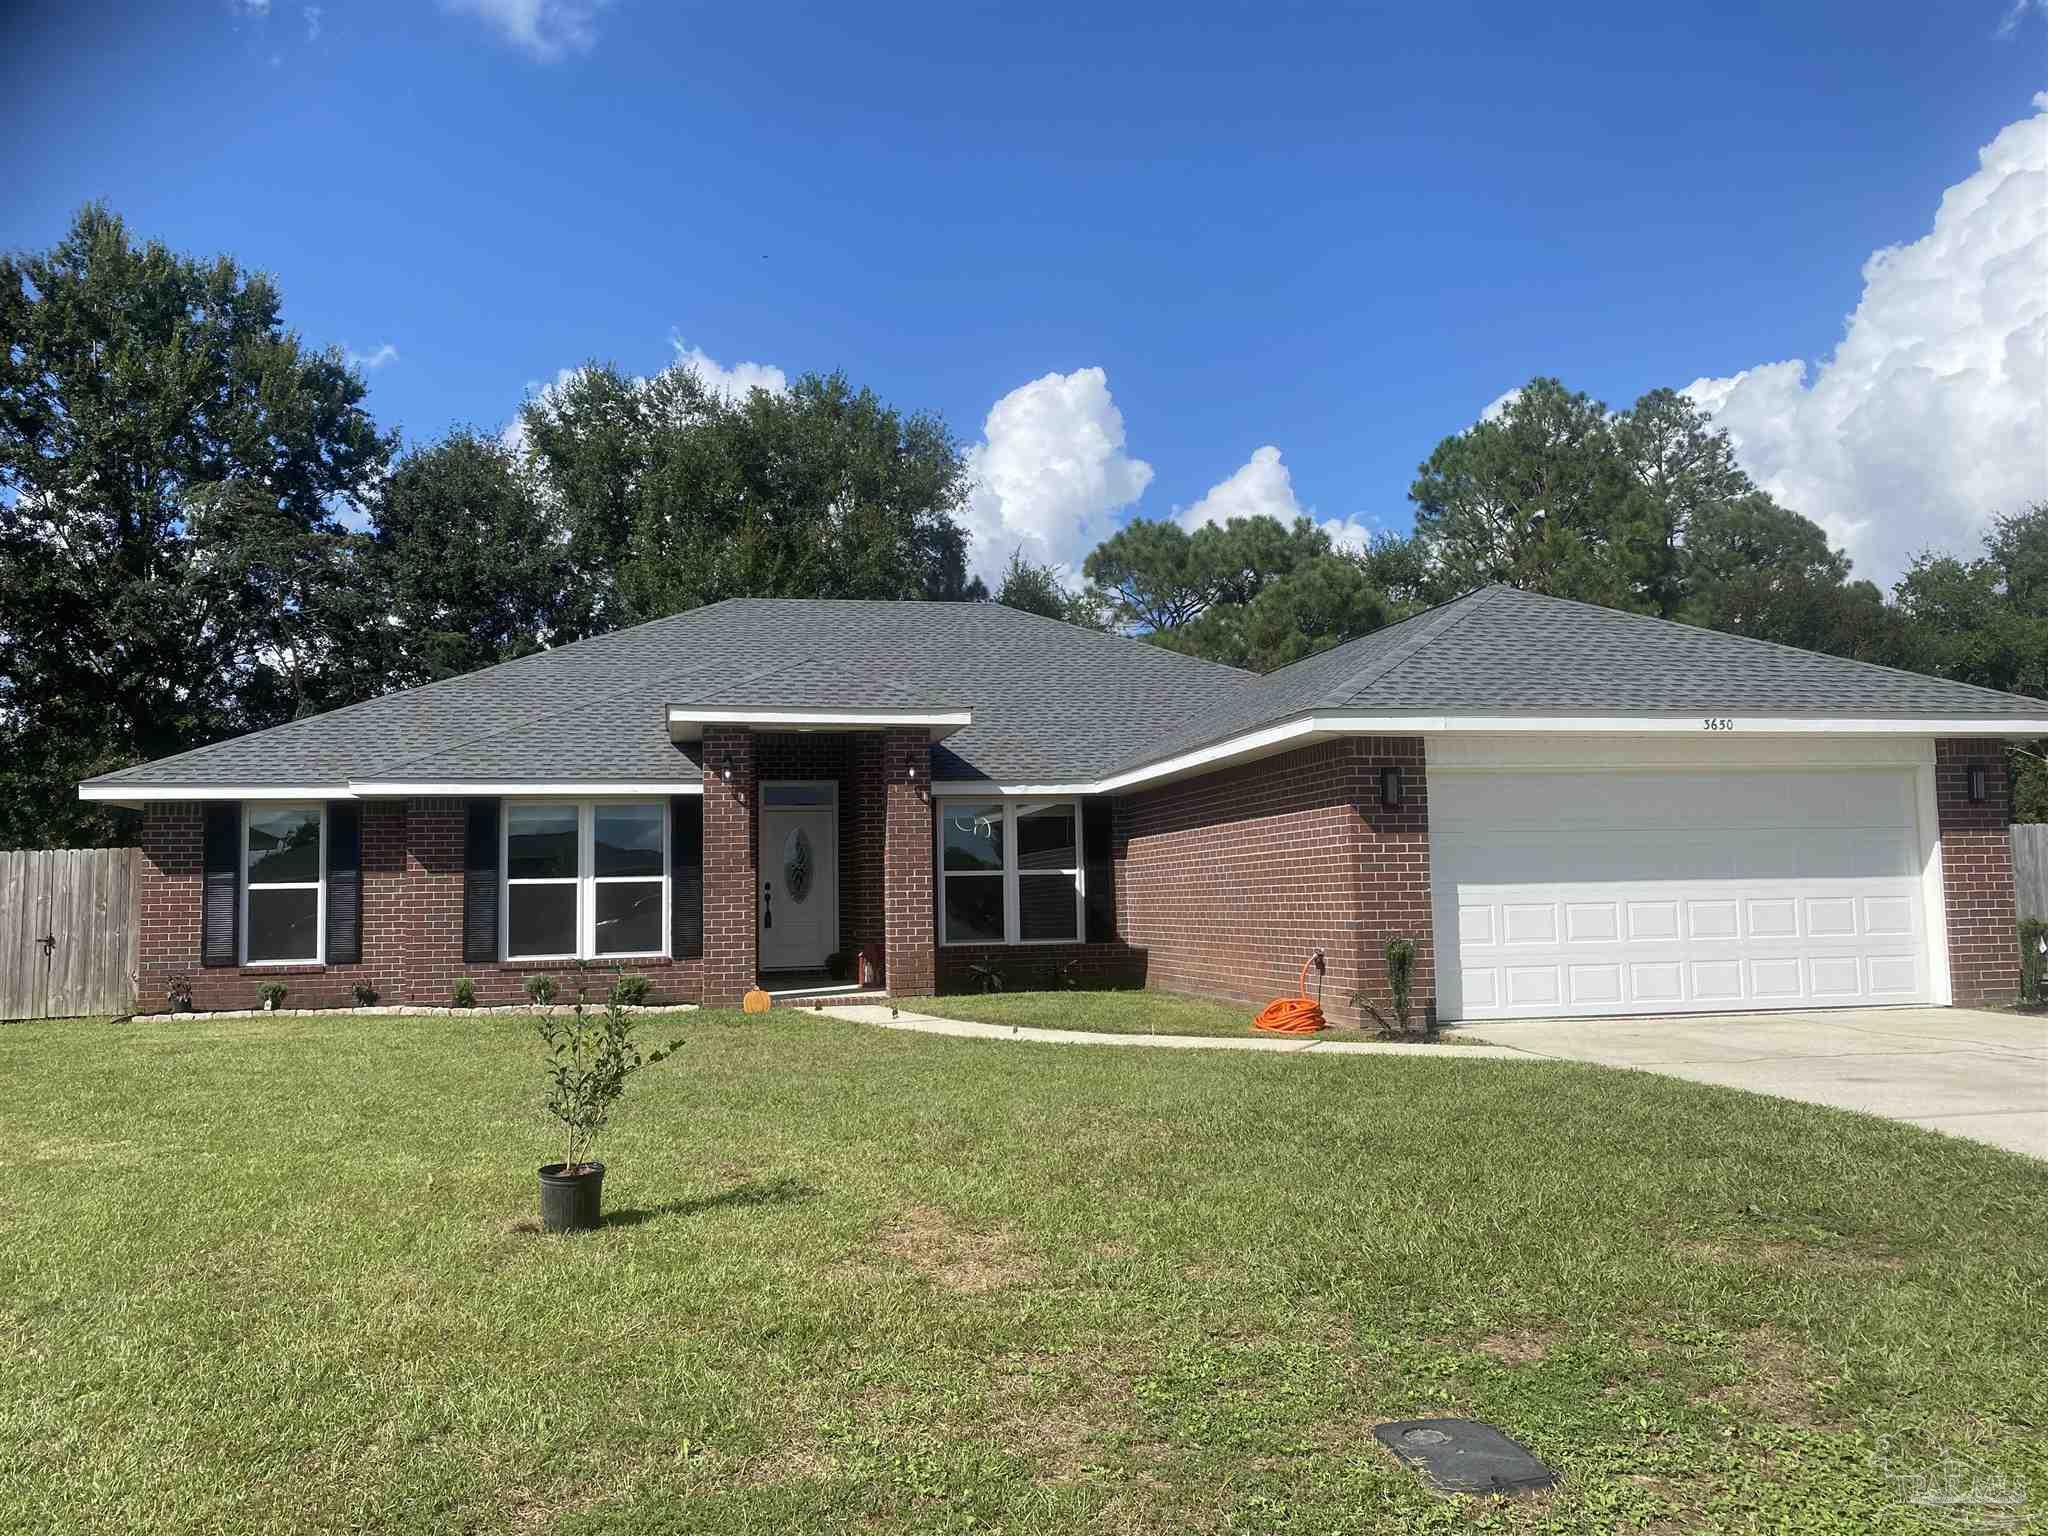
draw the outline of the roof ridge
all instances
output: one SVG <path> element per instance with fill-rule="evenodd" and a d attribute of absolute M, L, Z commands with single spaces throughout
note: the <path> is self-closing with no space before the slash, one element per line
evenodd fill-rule
<path fill-rule="evenodd" d="M 1405 642 L 1397 644 L 1376 668 L 1370 668 L 1351 681 L 1341 699 L 1344 704 L 1354 704 L 1373 686 L 1399 666 L 1404 665 L 1460 624 L 1495 600 L 1504 587 L 1494 582 L 1419 616 L 1433 618 L 1434 622 Z"/>
<path fill-rule="evenodd" d="M 1328 660 L 1345 647 L 1364 640 L 1382 639 L 1391 632 L 1422 621 L 1467 601 L 1487 588 L 1479 588 L 1424 607 L 1412 613 L 1332 647 L 1305 655 L 1263 674 L 1257 674 L 1261 681 L 1270 681 L 1293 669 Z"/>
<path fill-rule="evenodd" d="M 1043 624 L 1052 624 L 1079 634 L 1101 639 L 1119 640 L 1194 663 L 1199 667 L 1224 671 L 1246 679 L 1257 680 L 1261 675 L 1250 670 L 1160 645 L 1151 636 L 1158 631 L 1150 631 L 1142 636 L 1115 629 L 1105 630 L 987 599 L 977 605 L 1001 611 Z"/>

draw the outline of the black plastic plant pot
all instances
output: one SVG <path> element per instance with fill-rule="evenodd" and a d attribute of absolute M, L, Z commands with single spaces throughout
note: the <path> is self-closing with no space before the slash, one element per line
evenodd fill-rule
<path fill-rule="evenodd" d="M 539 1170 L 542 1228 L 547 1233 L 594 1230 L 601 1224 L 601 1204 L 604 1163 L 583 1164 L 580 1172 L 567 1173 L 565 1164 L 557 1163 L 542 1166 Z"/>

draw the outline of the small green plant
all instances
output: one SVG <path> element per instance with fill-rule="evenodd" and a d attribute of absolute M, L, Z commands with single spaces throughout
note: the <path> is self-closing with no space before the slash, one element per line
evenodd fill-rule
<path fill-rule="evenodd" d="M 1396 1027 L 1401 1035 L 1409 1034 L 1413 974 L 1417 948 L 1412 940 L 1397 938 L 1388 942 L 1383 951 Z"/>
<path fill-rule="evenodd" d="M 2020 1001 L 2034 1005 L 2048 1003 L 2048 920 L 2029 918 L 2019 923 L 2019 939 L 2021 958 Z"/>
<path fill-rule="evenodd" d="M 188 977 L 181 975 L 170 978 L 167 989 L 167 1001 L 171 1012 L 189 1012 L 193 1007 L 191 985 Z"/>
<path fill-rule="evenodd" d="M 985 994 L 993 994 L 1004 990 L 1004 978 L 1000 968 L 992 964 L 973 963 L 968 967 L 977 990 Z"/>
<path fill-rule="evenodd" d="M 551 975 L 536 975 L 528 978 L 524 984 L 524 990 L 531 1001 L 541 1007 L 547 1007 L 553 1003 L 558 992 L 557 983 Z"/>
<path fill-rule="evenodd" d="M 473 1008 L 476 1004 L 476 991 L 474 981 L 465 975 L 457 979 L 452 988 L 452 1005 L 459 1008 Z"/>
<path fill-rule="evenodd" d="M 545 1107 L 565 1131 L 564 1173 L 574 1175 L 590 1169 L 594 1147 L 632 1074 L 665 1059 L 684 1043 L 677 1039 L 643 1057 L 631 1036 L 634 1025 L 620 996 L 625 978 L 619 979 L 601 1013 L 587 1012 L 580 987 L 577 1001 L 567 1015 L 543 1015 L 536 1026 L 547 1051 Z"/>
<path fill-rule="evenodd" d="M 281 1008 L 288 993 L 288 988 L 285 983 L 272 981 L 262 984 L 258 989 L 258 995 L 265 1011 L 274 1011 Z"/>
<path fill-rule="evenodd" d="M 376 988 L 364 981 L 358 981 L 351 987 L 351 993 L 356 1006 L 366 1008 L 374 1005 L 379 997 Z"/>
<path fill-rule="evenodd" d="M 617 977 L 610 993 L 611 1001 L 626 1006 L 636 1006 L 645 1004 L 651 994 L 652 986 L 650 979 L 643 975 L 628 974 Z"/>
<path fill-rule="evenodd" d="M 852 973 L 854 958 L 851 951 L 844 949 L 836 949 L 827 956 L 825 966 L 828 976 L 835 981 L 845 981 Z"/>

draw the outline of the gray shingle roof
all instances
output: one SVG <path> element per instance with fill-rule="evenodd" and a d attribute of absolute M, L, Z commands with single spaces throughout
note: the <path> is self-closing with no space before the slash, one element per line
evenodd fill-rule
<path fill-rule="evenodd" d="M 990 604 L 737 599 L 103 776 L 99 786 L 342 785 L 351 781 L 690 782 L 700 776 L 692 751 L 669 740 L 670 707 L 973 710 L 973 723 L 934 749 L 935 777 L 1017 783 L 1087 782 L 1305 714 L 1726 715 L 1999 721 L 2043 718 L 2048 703 L 1502 587 L 1490 587 L 1264 677 Z"/>

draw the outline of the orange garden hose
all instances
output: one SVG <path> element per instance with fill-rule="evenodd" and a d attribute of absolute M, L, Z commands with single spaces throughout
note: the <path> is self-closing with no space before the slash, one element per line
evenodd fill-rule
<path fill-rule="evenodd" d="M 1317 1033 L 1327 1027 L 1320 1003 L 1306 993 L 1306 978 L 1309 966 L 1315 962 L 1313 954 L 1303 965 L 1298 986 L 1300 995 L 1290 998 L 1276 998 L 1257 1015 L 1251 1026 L 1254 1030 L 1277 1034 L 1300 1035 Z"/>

